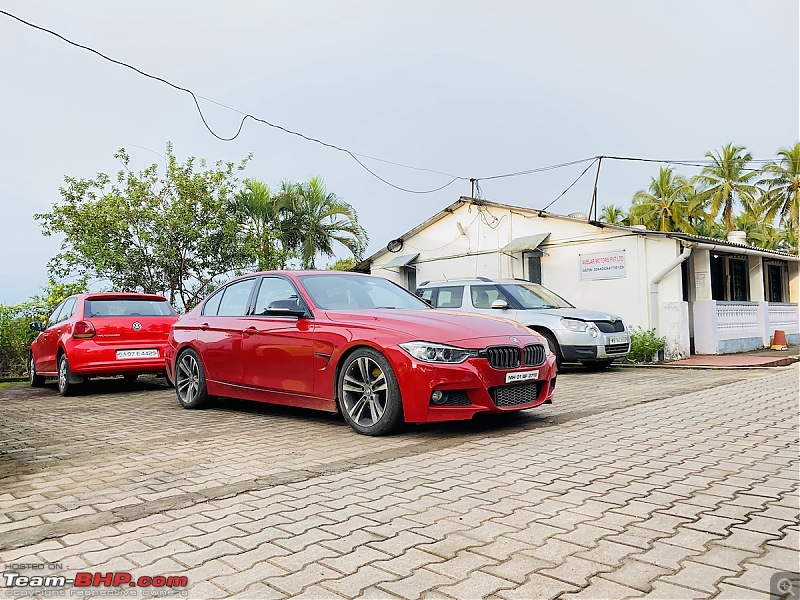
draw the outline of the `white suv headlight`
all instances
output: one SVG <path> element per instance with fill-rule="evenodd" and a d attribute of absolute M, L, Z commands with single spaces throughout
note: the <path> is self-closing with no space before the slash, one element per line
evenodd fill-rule
<path fill-rule="evenodd" d="M 569 330 L 575 332 L 582 332 L 586 331 L 590 324 L 588 322 L 576 319 L 562 318 L 561 323 Z"/>
<path fill-rule="evenodd" d="M 401 348 L 414 358 L 423 362 L 434 363 L 442 363 L 453 364 L 460 363 L 471 357 L 477 356 L 477 350 L 472 350 L 455 347 L 447 345 L 421 341 L 410 342 L 399 344 Z"/>

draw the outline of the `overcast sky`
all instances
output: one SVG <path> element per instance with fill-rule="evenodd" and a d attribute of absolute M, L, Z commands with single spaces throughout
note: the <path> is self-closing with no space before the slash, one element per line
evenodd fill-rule
<path fill-rule="evenodd" d="M 466 177 L 485 177 L 605 154 L 694 160 L 730 141 L 745 146 L 758 158 L 773 158 L 777 149 L 799 141 L 798 0 L 524 1 L 216 1 L 138 0 L 134 2 L 3 0 L 0 8 L 212 99 L 356 152 Z M 254 158 L 244 175 L 276 185 L 283 179 L 301 181 L 318 174 L 336 194 L 354 206 L 371 237 L 370 254 L 471 190 L 462 181 L 425 196 L 399 192 L 375 179 L 346 156 L 250 121 L 235 142 L 219 142 L 203 126 L 189 96 L 0 15 L 0 206 L 0 303 L 16 303 L 39 291 L 47 280 L 46 262 L 59 250 L 59 239 L 43 238 L 33 213 L 49 211 L 66 174 L 81 179 L 121 168 L 111 155 L 122 146 L 130 152 L 135 170 L 157 161 L 169 139 L 177 155 L 237 161 L 252 151 Z M 585 164 L 539 174 L 483 182 L 483 198 L 538 209 L 552 202 L 584 169 Z M 633 192 L 646 186 L 659 165 L 603 162 L 598 203 L 628 205 Z M 376 173 L 402 187 L 428 190 L 449 182 L 447 177 L 365 160 Z M 550 209 L 555 213 L 588 212 L 593 177 L 588 174 Z M 224 136 L 235 133 L 239 115 L 204 102 L 209 122 Z"/>

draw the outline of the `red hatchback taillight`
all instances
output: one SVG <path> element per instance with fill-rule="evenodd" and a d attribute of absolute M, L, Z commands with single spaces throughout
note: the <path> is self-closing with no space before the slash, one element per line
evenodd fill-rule
<path fill-rule="evenodd" d="M 96 336 L 96 331 L 92 323 L 88 321 L 77 321 L 73 329 L 73 338 L 90 338 Z"/>

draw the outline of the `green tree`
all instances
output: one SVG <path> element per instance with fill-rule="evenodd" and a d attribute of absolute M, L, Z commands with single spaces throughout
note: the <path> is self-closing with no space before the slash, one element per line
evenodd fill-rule
<path fill-rule="evenodd" d="M 346 258 L 341 258 L 337 260 L 332 264 L 326 267 L 331 270 L 346 271 L 352 271 L 359 262 L 353 257 L 348 257 Z"/>
<path fill-rule="evenodd" d="M 764 207 L 758 210 L 759 206 L 754 206 L 751 210 L 743 212 L 736 216 L 734 223 L 736 230 L 746 232 L 748 245 L 768 249 L 777 249 L 781 238 L 780 233 L 772 224 L 771 220 L 766 218 L 764 212 Z"/>
<path fill-rule="evenodd" d="M 766 165 L 763 170 L 765 177 L 759 183 L 767 186 L 767 193 L 764 199 L 764 203 L 769 220 L 778 217 L 780 224 L 787 229 L 789 234 L 796 234 L 800 228 L 799 218 L 800 204 L 800 141 L 793 146 L 781 149 L 777 153 L 781 160 Z"/>
<path fill-rule="evenodd" d="M 190 308 L 219 283 L 221 277 L 238 271 L 252 264 L 253 257 L 240 225 L 227 208 L 237 186 L 235 164 L 219 162 L 210 167 L 192 157 L 180 164 L 174 155 L 171 144 L 167 144 L 167 166 L 163 177 L 158 176 L 158 165 L 154 164 L 136 174 L 129 169 L 129 157 L 123 148 L 115 156 L 124 166 L 114 180 L 102 172 L 93 179 L 66 178 L 66 185 L 60 189 L 61 201 L 53 204 L 51 212 L 37 215 L 44 235 L 60 234 L 64 236 L 59 254 L 49 262 L 51 275 L 60 278 L 72 273 L 109 281 L 115 289 L 165 294 L 177 308 Z M 237 167 L 243 169 L 249 157 Z"/>
<path fill-rule="evenodd" d="M 71 295 L 87 291 L 85 278 L 72 283 L 49 281 L 40 294 L 30 297 L 26 301 L 16 305 L 0 305 L 0 376 L 16 377 L 27 373 L 30 344 L 38 334 L 29 328 L 29 322 L 44 322 L 61 301 Z"/>
<path fill-rule="evenodd" d="M 681 231 L 685 233 L 694 233 L 694 228 L 687 218 L 689 213 L 689 203 L 693 196 L 694 189 L 682 176 L 676 175 L 670 167 L 662 167 L 659 171 L 658 177 L 651 178 L 651 182 L 647 190 L 640 190 L 635 193 L 629 213 L 630 224 L 641 224 L 652 230 L 663 231 Z"/>
<path fill-rule="evenodd" d="M 283 221 L 285 240 L 289 248 L 296 249 L 304 269 L 316 269 L 316 258 L 318 254 L 330 257 L 334 255 L 334 243 L 339 243 L 349 250 L 357 260 L 360 260 L 368 242 L 367 232 L 359 225 L 356 211 L 352 206 L 341 200 L 333 193 L 328 192 L 323 181 L 315 176 L 303 184 L 285 184 L 282 193 L 285 211 L 289 213 Z"/>
<path fill-rule="evenodd" d="M 749 169 L 748 165 L 753 156 L 742 146 L 736 146 L 730 143 L 717 152 L 708 152 L 704 155 L 713 162 L 702 169 L 701 173 L 693 178 L 693 182 L 699 186 L 697 201 L 708 202 L 710 214 L 714 219 L 721 213 L 728 233 L 734 229 L 734 206 L 737 199 L 745 207 L 751 207 L 755 204 L 758 191 L 755 182 L 759 175 L 758 171 Z"/>
<path fill-rule="evenodd" d="M 254 252 L 257 259 L 257 267 L 259 271 L 284 268 L 287 260 L 287 252 L 284 248 L 282 222 L 282 204 L 280 196 L 273 195 L 271 189 L 264 183 L 248 178 L 244 183 L 243 189 L 237 193 L 231 203 L 231 208 L 239 217 L 240 221 L 245 229 L 250 235 L 250 240 L 254 247 Z"/>
<path fill-rule="evenodd" d="M 621 207 L 611 204 L 612 205 L 607 205 L 602 208 L 600 217 L 600 221 L 611 224 L 626 225 L 629 223 L 627 214 L 625 212 Z"/>

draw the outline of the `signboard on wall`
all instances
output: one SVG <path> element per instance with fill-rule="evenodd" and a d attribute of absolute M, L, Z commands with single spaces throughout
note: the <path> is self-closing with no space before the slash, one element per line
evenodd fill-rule
<path fill-rule="evenodd" d="M 622 278 L 626 278 L 626 254 L 624 249 L 613 251 L 583 254 L 579 254 L 580 266 L 580 279 L 583 281 L 600 280 Z"/>

